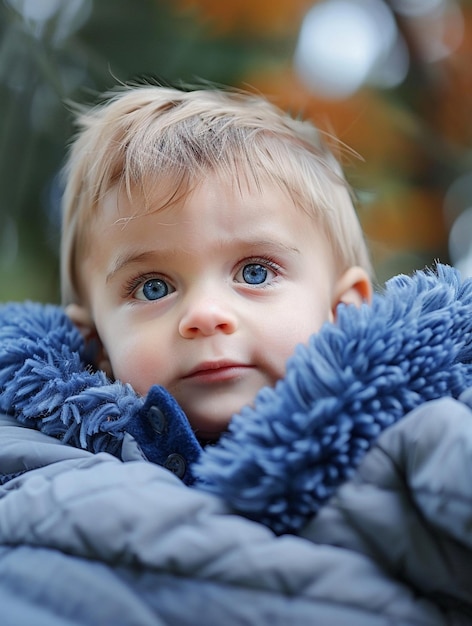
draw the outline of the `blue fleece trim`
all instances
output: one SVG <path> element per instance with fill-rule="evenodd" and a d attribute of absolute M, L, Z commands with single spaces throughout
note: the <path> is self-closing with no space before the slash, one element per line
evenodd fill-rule
<path fill-rule="evenodd" d="M 186 462 L 186 472 L 180 478 L 189 485 L 193 480 L 190 469 L 192 463 L 197 460 L 201 448 L 183 412 L 170 394 L 161 387 L 153 386 L 146 398 L 141 397 L 128 385 L 108 380 L 103 372 L 93 370 L 86 365 L 85 346 L 81 335 L 60 307 L 29 302 L 24 304 L 13 303 L 0 307 L 0 409 L 16 417 L 20 423 L 33 427 L 48 435 L 59 438 L 64 443 L 93 452 L 108 452 L 121 459 L 122 443 L 126 431 L 133 436 L 147 460 L 164 466 L 170 455 L 179 454 Z M 164 436 L 155 432 L 147 418 L 148 408 L 156 406 L 165 414 L 169 426 Z"/>
<path fill-rule="evenodd" d="M 339 307 L 337 324 L 326 324 L 305 347 L 300 346 L 288 365 L 286 377 L 272 389 L 263 389 L 257 396 L 253 408 L 247 407 L 234 417 L 227 434 L 217 444 L 207 447 L 192 471 L 200 480 L 198 486 L 222 497 L 232 508 L 273 528 L 278 533 L 296 531 L 323 505 L 341 483 L 349 478 L 380 433 L 420 403 L 443 396 L 457 397 L 472 384 L 472 279 L 462 283 L 456 270 L 440 265 L 436 272 L 419 272 L 411 278 L 401 276 L 388 282 L 384 293 L 375 297 L 372 307 Z M 133 431 L 156 463 L 167 448 L 154 450 L 153 446 L 163 445 L 139 421 L 145 416 L 144 401 L 129 386 L 107 380 L 103 373 L 88 371 L 82 338 L 60 308 L 29 303 L 0 306 L 0 409 L 15 416 L 21 422 L 58 437 L 71 444 L 94 452 L 105 451 L 119 455 L 125 430 Z M 185 450 L 189 427 L 182 413 L 164 402 L 178 431 L 174 442 L 179 450 Z M 189 460 L 198 456 L 199 447 L 190 431 Z"/>
<path fill-rule="evenodd" d="M 287 367 L 286 377 L 273 389 L 265 388 L 258 394 L 253 407 L 244 408 L 231 422 L 228 432 L 216 446 L 206 448 L 193 470 L 202 488 L 222 497 L 237 511 L 269 526 L 277 533 L 297 531 L 331 497 L 339 485 L 351 476 L 380 433 L 421 403 L 443 396 L 457 397 L 472 384 L 472 279 L 461 283 L 459 274 L 451 268 L 439 265 L 436 272 L 419 272 L 412 277 L 400 276 L 388 282 L 384 294 L 375 296 L 373 305 L 359 308 L 339 306 L 337 324 L 327 324 L 312 338 L 307 346 L 299 346 Z"/>
<path fill-rule="evenodd" d="M 95 452 L 106 451 L 118 456 L 126 424 L 143 407 L 143 399 L 136 394 L 131 386 L 109 381 L 103 372 L 92 372 L 83 359 L 85 346 L 81 334 L 59 307 L 28 302 L 23 304 L 10 304 L 0 307 L 0 409 L 15 416 L 22 423 L 36 428 L 46 434 L 60 438 L 65 443 Z"/>

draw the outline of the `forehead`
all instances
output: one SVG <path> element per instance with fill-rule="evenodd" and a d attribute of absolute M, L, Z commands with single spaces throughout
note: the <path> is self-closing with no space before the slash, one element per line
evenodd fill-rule
<path fill-rule="evenodd" d="M 199 181 L 182 183 L 169 178 L 147 181 L 139 186 L 135 186 L 128 190 L 118 185 L 112 187 L 99 204 L 94 218 L 95 226 L 110 226 L 123 228 L 132 223 L 148 216 L 157 216 L 162 225 L 174 224 L 179 215 L 187 219 L 189 215 L 194 215 L 198 221 L 206 220 L 207 226 L 211 223 L 228 224 L 229 228 L 237 222 L 250 216 L 253 221 L 268 219 L 277 215 L 287 215 L 287 219 L 296 214 L 302 214 L 306 222 L 314 222 L 314 216 L 296 205 L 295 200 L 281 184 L 275 184 L 272 180 L 244 177 L 229 179 L 213 172 Z"/>
<path fill-rule="evenodd" d="M 320 229 L 314 218 L 296 206 L 287 192 L 282 188 L 267 181 L 242 185 L 216 177 L 208 177 L 185 193 L 179 192 L 170 202 L 168 191 L 160 189 L 154 194 L 147 193 L 142 189 L 136 189 L 130 195 L 118 187 L 111 189 L 100 206 L 90 238 L 90 251 L 96 258 L 99 253 L 101 259 L 122 256 L 137 255 L 151 249 L 167 251 L 168 256 L 178 249 L 184 248 L 190 254 L 200 251 L 206 246 L 241 246 L 249 248 L 257 242 L 276 242 L 288 248 L 297 246 L 298 241 L 311 242 Z"/>

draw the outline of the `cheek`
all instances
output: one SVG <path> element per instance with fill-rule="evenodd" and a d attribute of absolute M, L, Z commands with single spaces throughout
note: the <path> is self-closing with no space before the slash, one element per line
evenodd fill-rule
<path fill-rule="evenodd" d="M 169 350 L 166 344 L 166 335 L 156 332 L 155 328 L 145 320 L 136 319 L 136 315 L 125 309 L 116 311 L 108 310 L 97 319 L 97 330 L 103 344 L 105 353 L 114 379 L 130 384 L 136 392 L 142 395 L 146 395 L 153 384 L 166 384 L 164 374 L 170 370 L 166 365 L 165 355 L 169 356 Z"/>
<path fill-rule="evenodd" d="M 138 394 L 146 395 L 152 385 L 157 384 L 165 385 L 166 381 L 163 375 L 166 370 L 164 359 L 162 358 L 163 351 L 155 348 L 149 340 L 143 341 L 131 338 L 132 339 L 124 341 L 116 340 L 108 351 L 108 355 L 113 373 L 114 377 L 124 383 L 129 383 Z"/>
<path fill-rule="evenodd" d="M 153 385 L 165 385 L 165 380 L 160 380 L 158 375 L 152 375 L 152 371 L 156 371 L 154 363 L 148 363 L 144 358 L 134 363 L 130 358 L 121 368 L 119 372 L 117 378 L 123 382 L 130 384 L 137 393 L 145 397 Z"/>
<path fill-rule="evenodd" d="M 272 316 L 272 323 L 266 326 L 260 335 L 262 343 L 267 346 L 267 358 L 270 359 L 274 378 L 278 379 L 284 376 L 287 361 L 293 354 L 297 345 L 307 343 L 311 335 L 319 331 L 322 325 L 333 318 L 328 305 L 320 306 L 319 302 L 305 302 L 305 305 L 299 302 L 295 310 L 290 311 L 290 315 L 278 317 Z"/>

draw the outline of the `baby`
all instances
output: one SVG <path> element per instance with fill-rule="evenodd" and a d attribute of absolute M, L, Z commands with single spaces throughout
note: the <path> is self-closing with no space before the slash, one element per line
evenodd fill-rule
<path fill-rule="evenodd" d="M 472 431 L 472 285 L 447 266 L 389 280 L 382 293 L 371 294 L 370 268 L 364 240 L 341 168 L 310 123 L 294 120 L 259 97 L 216 90 L 185 91 L 149 86 L 125 88 L 79 118 L 80 132 L 72 148 L 66 172 L 62 261 L 64 307 L 34 303 L 9 303 L 0 308 L 0 525 L 2 624 L 56 623 L 133 625 L 340 624 L 360 625 L 472 623 L 471 491 Z"/>
<path fill-rule="evenodd" d="M 217 439 L 237 411 L 251 402 L 262 387 L 271 386 L 284 376 L 286 363 L 297 344 L 304 342 L 327 321 L 335 319 L 338 303 L 358 304 L 371 299 L 370 264 L 364 239 L 341 167 L 312 124 L 294 119 L 258 96 L 214 89 L 185 91 L 157 86 L 137 86 L 115 92 L 104 104 L 78 116 L 80 132 L 72 147 L 66 170 L 62 257 L 63 302 L 70 318 L 78 325 L 87 340 L 98 340 L 97 367 L 145 395 L 154 384 L 166 388 L 180 404 L 200 442 Z"/>

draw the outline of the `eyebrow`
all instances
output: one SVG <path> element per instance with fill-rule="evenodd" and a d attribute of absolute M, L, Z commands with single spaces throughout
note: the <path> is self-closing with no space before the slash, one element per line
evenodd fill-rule
<path fill-rule="evenodd" d="M 106 277 L 106 283 L 110 282 L 116 274 L 129 265 L 148 262 L 156 258 L 157 254 L 155 251 L 147 251 L 141 252 L 131 251 L 129 252 L 118 256 L 114 262 L 112 267 Z M 173 255 L 167 252 L 165 253 L 159 254 L 159 258 L 169 257 Z"/>
<path fill-rule="evenodd" d="M 175 256 L 178 252 L 182 252 L 182 249 L 173 249 L 146 251 L 136 251 L 132 250 L 117 257 L 106 277 L 106 283 L 110 282 L 114 277 L 118 273 L 124 268 L 130 265 L 159 260 L 159 262 L 165 262 Z M 271 250 L 278 251 L 282 250 L 292 254 L 300 254 L 300 250 L 293 246 L 288 245 L 281 241 L 265 240 L 236 240 L 231 240 L 231 244 L 235 247 L 246 248 L 249 250 L 253 248 L 263 248 L 269 251 Z M 219 244 L 223 247 L 229 246 L 226 241 Z"/>

